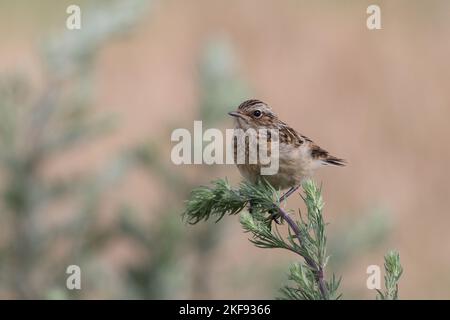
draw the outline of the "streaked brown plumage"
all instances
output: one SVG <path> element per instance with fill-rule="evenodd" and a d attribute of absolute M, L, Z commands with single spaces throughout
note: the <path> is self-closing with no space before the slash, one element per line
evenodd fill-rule
<path fill-rule="evenodd" d="M 274 175 L 265 175 L 264 178 L 276 188 L 281 189 L 291 188 L 290 193 L 296 190 L 301 183 L 303 179 L 311 177 L 316 169 L 324 165 L 329 165 L 342 166 L 346 164 L 344 160 L 333 156 L 317 145 L 310 139 L 305 136 L 300 134 L 295 130 L 279 119 L 270 106 L 260 100 L 252 99 L 242 102 L 236 111 L 228 113 L 235 118 L 236 125 L 235 128 L 246 130 L 251 128 L 256 130 L 261 129 L 278 129 L 279 135 L 279 171 Z M 261 177 L 261 164 L 251 164 L 247 163 L 236 164 L 243 177 L 254 183 Z M 248 145 L 246 146 L 245 154 L 248 155 Z M 236 160 L 237 148 L 235 143 L 235 158 Z"/>

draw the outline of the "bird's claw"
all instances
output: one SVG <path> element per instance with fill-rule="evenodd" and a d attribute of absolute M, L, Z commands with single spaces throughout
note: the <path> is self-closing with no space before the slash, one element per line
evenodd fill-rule
<path fill-rule="evenodd" d="M 269 228 L 271 228 L 273 220 L 277 225 L 281 225 L 281 220 L 280 222 L 281 217 L 280 216 L 277 212 L 273 211 L 269 211 L 270 216 L 269 217 L 268 216 L 266 220 L 268 224 Z"/>

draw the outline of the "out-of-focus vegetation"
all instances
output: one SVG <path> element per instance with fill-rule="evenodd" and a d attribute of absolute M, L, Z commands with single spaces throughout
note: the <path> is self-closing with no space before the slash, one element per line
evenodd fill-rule
<path fill-rule="evenodd" d="M 115 126 L 109 117 L 94 117 L 91 105 L 91 73 L 96 53 L 108 40 L 125 31 L 127 27 L 137 19 L 139 13 L 137 5 L 142 5 L 141 1 L 131 1 L 117 9 L 116 5 L 93 7 L 82 21 L 89 27 L 78 33 L 66 32 L 46 41 L 43 48 L 42 60 L 45 71 L 45 82 L 41 88 L 32 88 L 25 74 L 0 75 L 0 195 L 1 223 L 3 227 L 0 256 L 0 288 L 2 296 L 16 298 L 60 298 L 80 295 L 82 291 L 65 291 L 66 267 L 72 264 L 82 265 L 88 276 L 90 267 L 95 269 L 95 256 L 105 243 L 117 233 L 117 229 L 103 230 L 99 224 L 98 209 L 104 193 L 125 174 L 134 161 L 127 153 L 119 154 L 100 170 L 52 178 L 42 172 L 55 158 L 60 157 L 68 151 L 101 135 L 107 134 Z M 63 220 L 54 214 L 55 208 L 60 206 L 71 215 L 62 214 Z M 88 278 L 93 288 L 97 285 L 95 275 Z"/>
<path fill-rule="evenodd" d="M 209 254 L 221 238 L 220 229 L 207 226 L 188 233 L 181 229 L 179 213 L 183 202 L 193 185 L 178 172 L 176 174 L 161 155 L 163 146 L 149 138 L 143 143 L 132 143 L 100 170 L 84 172 L 73 176 L 49 178 L 42 171 L 51 161 L 83 143 L 90 142 L 100 135 L 106 136 L 121 123 L 109 115 L 99 119 L 94 117 L 91 103 L 92 89 L 92 69 L 98 50 L 117 35 L 125 35 L 139 19 L 145 7 L 143 1 L 131 1 L 126 4 L 110 3 L 92 7 L 83 18 L 83 31 L 75 33 L 67 31 L 46 40 L 42 50 L 42 61 L 46 71 L 46 83 L 41 91 L 30 87 L 25 75 L 2 75 L 0 86 L 0 141 L 1 223 L 3 227 L 0 255 L 0 288 L 2 297 L 19 298 L 90 298 L 93 292 L 103 292 L 101 285 L 108 281 L 120 283 L 116 275 L 103 271 L 104 266 L 98 264 L 97 259 L 116 238 L 125 237 L 144 253 L 144 257 L 123 271 L 123 291 L 106 293 L 106 298 L 146 298 L 207 297 L 210 293 L 208 277 Z M 232 49 L 227 41 L 217 37 L 206 44 L 199 62 L 199 80 L 202 91 L 197 117 L 207 125 L 218 125 L 229 107 L 246 97 L 248 90 L 237 74 Z M 165 202 L 151 214 L 161 218 L 145 223 L 139 221 L 137 209 L 130 202 L 113 209 L 119 217 L 118 222 L 105 228 L 100 222 L 99 211 L 107 193 L 135 167 L 147 172 L 150 180 L 156 175 L 162 189 L 170 190 L 171 201 Z M 69 291 L 65 289 L 67 265 L 80 265 L 83 277 L 82 283 L 91 289 Z M 64 208 L 64 212 L 71 212 L 61 221 L 49 223 L 55 206 Z M 193 263 L 185 263 L 187 255 L 194 255 Z M 178 121 L 177 126 L 190 125 L 184 121 Z M 202 169 L 214 170 L 213 166 Z"/>

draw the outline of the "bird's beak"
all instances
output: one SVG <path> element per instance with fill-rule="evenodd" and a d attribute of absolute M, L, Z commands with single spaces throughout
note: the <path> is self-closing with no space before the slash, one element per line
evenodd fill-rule
<path fill-rule="evenodd" d="M 244 117 L 241 113 L 237 112 L 229 112 L 228 114 L 233 117 L 241 118 L 244 119 Z"/>

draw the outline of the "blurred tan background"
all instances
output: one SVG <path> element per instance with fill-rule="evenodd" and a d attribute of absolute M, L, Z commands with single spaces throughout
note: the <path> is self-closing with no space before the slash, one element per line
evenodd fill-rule
<path fill-rule="evenodd" d="M 193 120 L 205 120 L 209 127 L 232 128 L 232 122 L 225 114 L 246 98 L 258 98 L 271 104 L 283 120 L 350 164 L 344 168 L 324 168 L 315 179 L 323 184 L 331 261 L 328 271 L 343 276 L 341 290 L 345 299 L 373 299 L 376 293 L 366 289 L 367 265 L 383 263 L 383 255 L 390 249 L 398 249 L 405 272 L 400 283 L 400 298 L 450 299 L 449 164 L 450 72 L 450 1 L 377 1 L 382 11 L 382 30 L 369 31 L 366 27 L 366 8 L 372 1 L 312 1 L 276 0 L 216 1 L 206 0 L 102 1 L 76 1 L 82 10 L 82 30 L 69 32 L 65 27 L 66 7 L 74 1 L 0 1 L 0 147 L 0 298 L 214 298 L 273 298 L 285 280 L 289 264 L 298 258 L 289 253 L 255 248 L 242 231 L 237 217 L 227 217 L 218 224 L 186 225 L 179 218 L 191 188 L 225 176 L 237 184 L 241 177 L 233 166 L 173 166 L 170 160 L 170 132 L 177 127 L 193 128 Z M 82 267 L 82 290 L 68 291 L 65 287 L 65 268 L 72 263 Z M 302 208 L 301 199 L 291 198 L 289 208 Z"/>

